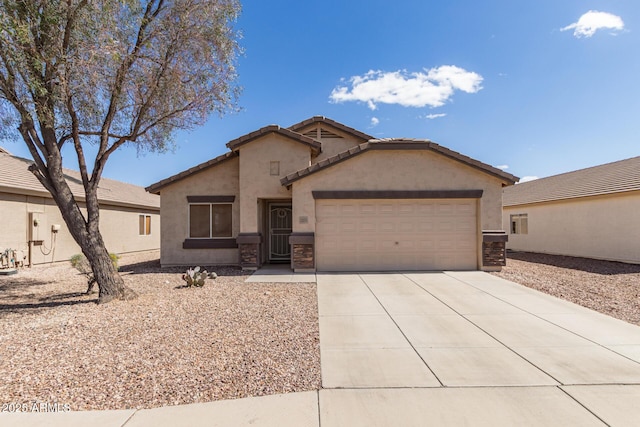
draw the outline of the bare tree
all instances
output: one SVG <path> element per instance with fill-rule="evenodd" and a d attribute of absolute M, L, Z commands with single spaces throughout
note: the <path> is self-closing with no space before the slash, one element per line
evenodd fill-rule
<path fill-rule="evenodd" d="M 235 0 L 0 0 L 0 119 L 3 125 L 16 127 L 35 161 L 30 169 L 53 197 L 72 235 L 90 264 L 99 287 L 99 303 L 134 297 L 113 266 L 99 229 L 98 187 L 106 163 L 112 153 L 125 144 L 134 144 L 140 150 L 162 151 L 171 145 L 173 132 L 202 124 L 212 112 L 223 113 L 235 108 L 238 91 L 234 64 L 240 51 L 238 44 L 239 35 L 233 27 L 241 6 Z M 85 193 L 86 215 L 72 193 L 63 173 L 62 147 L 71 144 L 79 166 Z M 85 158 L 87 143 L 97 147 L 95 158 Z"/>

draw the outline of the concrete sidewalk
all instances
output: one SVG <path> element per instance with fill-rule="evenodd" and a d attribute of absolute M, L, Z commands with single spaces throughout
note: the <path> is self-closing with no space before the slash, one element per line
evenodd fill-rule
<path fill-rule="evenodd" d="M 347 274 L 317 274 L 322 378 L 323 390 L 144 410 L 25 414 L 0 414 L 0 426 L 64 425 L 121 426 L 181 425 L 200 426 L 260 425 L 265 426 L 339 426 L 508 425 L 617 426 L 638 425 L 640 412 L 640 328 L 481 272 L 449 272 L 445 273 Z"/>

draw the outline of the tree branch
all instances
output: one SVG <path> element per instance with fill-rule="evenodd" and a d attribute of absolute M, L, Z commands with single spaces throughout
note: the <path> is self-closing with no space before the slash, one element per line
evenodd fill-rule
<path fill-rule="evenodd" d="M 112 90 L 108 109 L 101 130 L 99 151 L 96 156 L 91 181 L 95 187 L 99 181 L 106 161 L 113 150 L 108 150 L 109 132 L 115 116 L 117 108 L 116 106 L 122 93 L 125 77 L 128 71 L 135 62 L 142 47 L 145 39 L 145 33 L 148 26 L 158 15 L 162 9 L 164 0 L 159 0 L 155 8 L 153 6 L 154 2 L 150 1 L 147 5 L 146 9 L 136 36 L 136 41 L 131 51 L 122 62 L 116 73 L 114 84 Z M 114 145 L 120 146 L 127 140 L 120 138 Z"/>

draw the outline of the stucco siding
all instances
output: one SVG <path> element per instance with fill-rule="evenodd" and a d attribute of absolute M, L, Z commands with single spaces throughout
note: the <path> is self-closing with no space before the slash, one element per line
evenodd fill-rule
<path fill-rule="evenodd" d="M 187 265 L 192 265 L 238 264 L 238 249 L 183 249 L 183 243 L 189 236 L 188 222 L 189 208 L 187 196 L 235 196 L 235 200 L 232 204 L 232 237 L 236 237 L 240 230 L 239 158 L 235 157 L 225 161 L 213 167 L 180 180 L 161 190 L 161 211 L 162 221 L 161 262 L 162 266 Z"/>
<path fill-rule="evenodd" d="M 8 248 L 19 250 L 27 249 L 26 243 L 28 239 L 27 234 L 28 211 L 27 206 L 27 196 L 7 193 L 0 193 L 0 216 L 1 220 L 0 227 L 0 250 Z"/>
<path fill-rule="evenodd" d="M 501 204 L 502 200 L 502 185 L 500 180 L 431 151 L 376 150 L 367 152 L 308 176 L 293 183 L 293 232 L 313 232 L 315 225 L 315 203 L 311 192 L 315 190 L 483 190 L 479 208 L 480 215 L 479 230 L 499 230 L 502 226 Z M 308 222 L 300 221 L 301 217 L 307 217 Z"/>
<path fill-rule="evenodd" d="M 505 230 L 510 230 L 510 214 L 527 214 L 528 234 L 510 234 L 507 248 L 514 250 L 574 256 L 634 263 L 640 263 L 640 216 L 640 191 L 616 195 L 580 198 L 561 201 L 504 207 L 503 224 Z"/>
<path fill-rule="evenodd" d="M 291 191 L 281 185 L 280 178 L 309 166 L 311 156 L 309 147 L 277 134 L 271 134 L 240 147 L 240 187 L 242 191 L 240 195 L 240 232 L 245 233 L 258 232 L 260 227 L 258 215 L 258 199 L 291 199 Z M 271 162 L 279 162 L 279 170 L 277 175 L 271 175 Z"/>
<path fill-rule="evenodd" d="M 318 162 L 346 151 L 353 147 L 359 145 L 362 141 L 339 131 L 335 131 L 336 134 L 340 134 L 341 138 L 322 138 L 318 139 L 322 144 L 322 151 L 319 155 L 312 159 L 312 163 L 316 163 Z"/>
<path fill-rule="evenodd" d="M 0 249 L 8 248 L 24 251 L 25 256 L 28 252 L 31 226 L 29 213 L 38 213 L 38 225 L 34 232 L 38 234 L 33 239 L 42 240 L 42 245 L 32 247 L 32 264 L 65 261 L 75 254 L 80 253 L 80 249 L 73 239 L 62 218 L 60 211 L 51 198 L 5 193 L 0 193 L 0 217 L 2 221 L 0 228 Z M 160 217 L 158 211 L 110 206 L 102 203 L 100 213 L 100 228 L 108 250 L 119 254 L 123 253 L 158 249 L 160 245 Z M 139 235 L 139 214 L 151 215 L 151 235 Z M 59 232 L 53 234 L 50 227 L 55 224 L 61 225 Z"/>

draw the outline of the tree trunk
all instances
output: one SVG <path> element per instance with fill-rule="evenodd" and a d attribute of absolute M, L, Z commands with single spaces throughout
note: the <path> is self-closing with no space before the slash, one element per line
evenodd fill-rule
<path fill-rule="evenodd" d="M 124 281 L 115 268 L 107 250 L 106 249 L 100 235 L 91 235 L 87 244 L 83 246 L 82 250 L 92 268 L 94 278 L 99 288 L 99 297 L 98 304 L 106 303 L 114 299 L 125 300 L 129 300 L 137 297 L 136 293 L 125 285 Z"/>
<path fill-rule="evenodd" d="M 106 303 L 115 299 L 128 300 L 135 298 L 137 294 L 132 290 L 126 287 L 111 259 L 105 245 L 99 229 L 99 206 L 97 195 L 85 188 L 87 215 L 86 219 L 63 177 L 61 162 L 57 162 L 56 168 L 53 164 L 49 168 L 52 184 L 57 191 L 52 194 L 60 210 L 62 216 L 72 236 L 81 249 L 91 267 L 95 281 L 99 289 L 99 304 Z"/>

